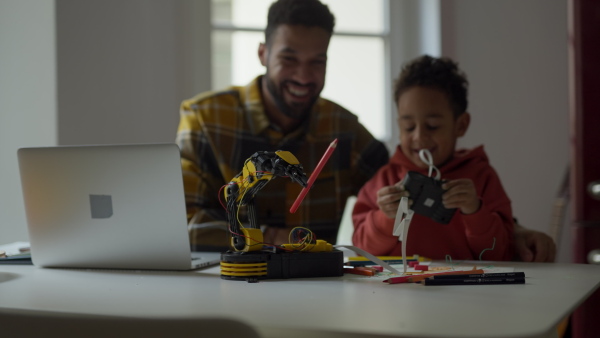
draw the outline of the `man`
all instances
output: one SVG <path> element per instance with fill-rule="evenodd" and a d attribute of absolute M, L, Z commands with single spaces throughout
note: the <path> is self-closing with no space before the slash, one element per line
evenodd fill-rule
<path fill-rule="evenodd" d="M 317 0 L 279 0 L 272 4 L 269 11 L 264 44 L 260 44 L 258 54 L 262 65 L 266 67 L 266 75 L 257 77 L 245 87 L 234 87 L 221 91 L 203 93 L 182 103 L 177 142 L 181 149 L 186 202 L 192 247 L 196 250 L 226 250 L 229 244 L 226 222 L 226 212 L 222 205 L 222 189 L 242 168 L 245 160 L 257 151 L 288 150 L 296 156 L 308 175 L 312 173 L 322 155 L 333 139 L 338 139 L 337 148 L 297 211 L 293 214 L 287 212 L 302 187 L 286 178 L 275 178 L 256 194 L 257 217 L 259 224 L 263 224 L 264 242 L 274 244 L 287 243 L 290 229 L 299 226 L 311 229 L 318 238 L 334 244 L 347 197 L 356 194 L 365 182 L 388 161 L 388 153 L 384 145 L 375 139 L 358 121 L 357 117 L 342 107 L 319 96 L 324 86 L 327 60 L 327 51 L 335 20 L 328 7 Z M 522 248 L 535 248 L 538 252 L 532 259 L 549 259 L 549 236 L 522 228 Z M 242 208 L 236 216 L 243 222 L 246 216 Z"/>
<path fill-rule="evenodd" d="M 297 226 L 309 227 L 319 239 L 334 243 L 347 198 L 357 193 L 360 188 L 388 159 L 388 153 L 384 145 L 375 139 L 358 121 L 357 117 L 335 103 L 319 97 L 324 85 L 329 41 L 333 31 L 334 19 L 328 8 L 317 0 L 281 0 L 271 5 L 265 36 L 265 43 L 259 46 L 259 59 L 268 71 L 244 87 L 233 87 L 224 91 L 202 94 L 182 103 L 178 142 L 182 151 L 188 218 L 192 227 L 190 237 L 195 249 L 229 245 L 226 231 L 216 229 L 226 218 L 225 211 L 219 202 L 218 195 L 221 187 L 226 184 L 241 170 L 245 160 L 257 151 L 287 150 L 296 156 L 308 175 L 312 173 L 322 155 L 333 140 L 338 139 L 337 147 L 298 210 L 293 214 L 287 212 L 303 187 L 285 178 L 275 178 L 256 194 L 259 224 L 265 224 L 264 242 L 279 244 L 288 242 L 289 230 Z"/>

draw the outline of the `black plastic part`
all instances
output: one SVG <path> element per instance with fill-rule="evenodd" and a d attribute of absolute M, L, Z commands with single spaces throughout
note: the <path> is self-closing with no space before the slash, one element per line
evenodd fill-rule
<path fill-rule="evenodd" d="M 300 278 L 323 277 L 335 277 L 343 275 L 343 253 L 337 249 L 329 252 L 302 252 L 298 251 L 290 252 L 269 252 L 265 251 L 253 252 L 238 252 L 228 251 L 221 254 L 221 261 L 232 263 L 258 263 L 267 262 L 267 276 L 245 276 L 241 277 L 221 275 L 221 279 L 234 280 L 245 280 L 249 282 L 254 282 L 260 279 L 279 279 Z"/>
<path fill-rule="evenodd" d="M 447 224 L 451 221 L 456 209 L 448 209 L 443 206 L 442 197 L 445 191 L 442 187 L 443 182 L 410 170 L 402 181 L 405 188 L 410 194 L 409 198 L 413 201 L 411 208 L 415 213 L 428 217 L 439 223 Z"/>
<path fill-rule="evenodd" d="M 245 239 L 243 236 L 238 235 L 234 235 L 233 238 L 233 243 L 235 248 L 239 250 L 243 250 L 245 247 L 246 246 Z"/>

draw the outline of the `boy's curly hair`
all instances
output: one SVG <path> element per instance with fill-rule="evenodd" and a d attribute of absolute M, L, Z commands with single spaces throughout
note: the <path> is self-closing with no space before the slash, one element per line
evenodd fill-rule
<path fill-rule="evenodd" d="M 446 57 L 435 58 L 428 55 L 423 55 L 406 64 L 402 69 L 399 77 L 394 84 L 394 99 L 396 104 L 403 93 L 412 87 L 419 86 L 437 89 L 445 93 L 451 105 L 455 118 L 467 111 L 468 102 L 467 98 L 468 90 L 468 81 L 465 73 L 458 68 L 458 64 L 451 59 Z"/>
<path fill-rule="evenodd" d="M 265 40 L 267 45 L 270 45 L 273 32 L 281 25 L 301 25 L 311 27 L 315 26 L 325 29 L 331 36 L 335 23 L 335 19 L 328 6 L 322 3 L 318 0 L 278 0 L 269 6 L 268 17 L 268 22 L 265 31 Z"/>

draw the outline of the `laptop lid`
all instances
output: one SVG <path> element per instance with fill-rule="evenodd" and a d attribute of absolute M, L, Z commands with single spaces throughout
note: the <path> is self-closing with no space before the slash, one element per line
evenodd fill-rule
<path fill-rule="evenodd" d="M 136 145 L 69 146 L 18 149 L 18 157 L 33 264 L 44 267 L 105 268 L 130 269 L 185 270 L 219 262 L 219 253 L 202 254 L 208 261 L 192 263 L 188 233 L 179 149 L 176 144 L 142 144 Z"/>

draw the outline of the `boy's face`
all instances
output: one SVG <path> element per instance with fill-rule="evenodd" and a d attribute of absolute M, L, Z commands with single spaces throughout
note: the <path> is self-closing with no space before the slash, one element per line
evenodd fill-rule
<path fill-rule="evenodd" d="M 274 32 L 269 46 L 262 43 L 259 47 L 259 55 L 262 65 L 266 67 L 267 72 L 264 78 L 267 86 L 267 92 L 262 95 L 274 105 L 286 116 L 296 119 L 302 119 L 311 109 L 324 87 L 327 59 L 327 52 L 330 36 L 327 31 L 319 27 L 309 27 L 298 25 L 280 25 Z"/>
<path fill-rule="evenodd" d="M 415 164 L 421 168 L 428 168 L 427 164 L 421 161 L 419 154 L 420 149 L 428 149 L 432 154 L 434 165 L 439 167 L 451 159 L 454 153 L 457 138 L 464 135 L 468 127 L 470 120 L 469 114 L 465 112 L 455 119 L 450 103 L 445 93 L 436 89 L 418 86 L 410 88 L 400 95 L 398 102 L 398 120 L 400 132 L 400 147 L 404 154 Z"/>

